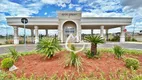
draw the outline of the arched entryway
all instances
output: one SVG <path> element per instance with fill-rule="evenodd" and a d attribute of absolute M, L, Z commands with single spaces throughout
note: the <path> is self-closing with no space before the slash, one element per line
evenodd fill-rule
<path fill-rule="evenodd" d="M 63 42 L 65 42 L 70 33 L 71 34 L 75 34 L 76 36 L 77 32 L 77 28 L 76 24 L 72 21 L 68 21 L 64 23 L 63 26 Z"/>

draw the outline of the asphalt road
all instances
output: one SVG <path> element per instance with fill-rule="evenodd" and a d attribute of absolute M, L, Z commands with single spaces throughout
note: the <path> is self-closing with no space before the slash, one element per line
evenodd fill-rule
<path fill-rule="evenodd" d="M 115 45 L 119 45 L 123 47 L 124 48 L 133 49 L 137 49 L 142 50 L 142 43 L 126 43 L 112 42 L 106 42 L 108 43 L 100 44 L 97 46 L 100 48 L 111 48 Z M 22 52 L 26 52 L 31 51 L 36 49 L 36 45 L 34 44 L 29 44 L 25 46 L 27 46 L 26 49 L 24 45 L 1 45 L 0 48 L 0 54 L 7 53 L 9 52 L 9 49 L 8 51 L 9 47 L 15 47 L 17 51 Z M 89 43 L 85 43 L 86 47 L 89 48 L 90 46 L 90 44 Z M 82 44 L 79 44 L 76 46 L 81 47 L 82 47 Z M 63 46 L 64 46 L 64 44 L 60 44 Z"/>

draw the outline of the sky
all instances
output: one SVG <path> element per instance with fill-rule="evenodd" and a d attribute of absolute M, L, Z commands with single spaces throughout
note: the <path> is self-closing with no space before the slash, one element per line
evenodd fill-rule
<path fill-rule="evenodd" d="M 132 24 L 128 26 L 126 26 L 126 28 L 128 32 L 132 32 L 135 26 L 135 32 L 140 32 L 138 31 L 142 30 L 142 0 L 0 0 L 0 35 L 5 35 L 6 33 L 6 28 L 8 34 L 13 34 L 13 29 L 11 26 L 7 25 L 6 17 L 9 16 L 29 16 L 52 17 L 57 17 L 56 11 L 82 11 L 82 17 L 133 17 Z M 113 31 L 120 32 L 120 28 L 117 28 L 109 30 L 109 32 L 115 32 Z M 24 30 L 20 28 L 19 31 L 21 36 L 22 35 L 23 35 Z M 53 34 L 58 32 L 54 30 L 50 30 L 49 33 Z M 45 34 L 45 31 L 42 30 L 38 33 L 42 34 Z M 27 30 L 27 32 L 30 36 L 30 30 Z M 87 33 L 89 31 L 83 31 L 83 33 Z M 100 32 L 97 30 L 93 32 Z"/>

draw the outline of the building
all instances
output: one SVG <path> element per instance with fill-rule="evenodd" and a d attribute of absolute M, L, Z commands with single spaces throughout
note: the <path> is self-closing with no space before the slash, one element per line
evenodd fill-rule
<path fill-rule="evenodd" d="M 86 29 L 91 29 L 91 33 L 93 34 L 93 29 L 100 29 L 100 36 L 104 38 L 104 30 L 106 30 L 106 34 L 108 34 L 108 30 L 112 28 L 121 27 L 121 31 L 120 42 L 125 42 L 125 26 L 130 25 L 132 21 L 132 18 L 130 17 L 81 17 L 82 13 L 78 11 L 59 11 L 58 13 L 57 11 L 58 17 L 56 18 L 38 17 L 23 17 L 28 19 L 28 23 L 26 24 L 26 28 L 31 29 L 31 31 L 32 41 L 33 39 L 35 43 L 39 42 L 38 30 L 41 29 L 45 29 L 46 31 L 47 36 L 48 34 L 48 29 L 57 29 L 58 31 L 58 39 L 62 41 L 60 42 L 65 42 L 66 39 L 69 34 L 72 33 L 77 35 L 80 40 L 81 38 L 81 30 Z M 14 44 L 19 44 L 18 33 L 18 27 L 22 27 L 23 29 L 23 23 L 21 23 L 21 18 L 24 18 L 22 17 L 6 17 L 8 25 L 13 26 L 14 28 Z M 34 39 L 34 34 L 33 30 L 35 30 L 35 37 Z M 106 39 L 108 39 L 108 36 L 106 36 Z"/>

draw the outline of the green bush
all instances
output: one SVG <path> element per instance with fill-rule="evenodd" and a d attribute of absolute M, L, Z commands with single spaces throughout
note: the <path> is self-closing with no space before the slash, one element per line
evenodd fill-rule
<path fill-rule="evenodd" d="M 140 65 L 139 61 L 137 59 L 129 58 L 125 60 L 126 66 L 127 68 L 131 68 L 135 70 L 138 69 L 138 68 Z"/>
<path fill-rule="evenodd" d="M 89 50 L 88 49 L 85 53 L 85 54 L 87 57 L 88 58 L 100 58 L 100 52 L 98 51 L 96 55 L 92 54 L 93 53 Z"/>
<path fill-rule="evenodd" d="M 53 38 L 42 38 L 38 44 L 37 47 L 37 51 L 44 54 L 46 59 L 46 57 L 50 58 L 54 56 L 55 55 L 55 51 L 57 51 L 61 50 L 61 48 L 59 44 L 59 41 L 55 38 L 57 37 Z"/>
<path fill-rule="evenodd" d="M 13 44 L 13 40 L 8 40 L 4 42 L 6 43 L 4 44 Z"/>
<path fill-rule="evenodd" d="M 3 44 L 1 43 L 0 43 L 1 46 Z"/>
<path fill-rule="evenodd" d="M 75 66 L 76 67 L 78 72 L 81 70 L 81 65 L 82 65 L 81 61 L 81 57 L 76 54 L 73 52 L 72 51 L 68 57 L 67 56 L 66 66 Z"/>
<path fill-rule="evenodd" d="M 87 50 L 85 53 L 85 55 L 89 58 L 93 58 L 94 57 L 94 53 L 93 55 L 90 50 Z"/>
<path fill-rule="evenodd" d="M 9 50 L 11 54 L 13 59 L 16 60 L 17 60 L 19 56 L 18 53 L 15 48 L 11 47 L 10 49 L 9 47 Z"/>
<path fill-rule="evenodd" d="M 75 45 L 71 44 L 71 50 L 74 50 L 75 52 L 76 48 Z"/>
<path fill-rule="evenodd" d="M 1 63 L 1 67 L 4 68 L 9 68 L 13 66 L 14 62 L 15 61 L 11 58 L 6 58 L 2 60 Z"/>
<path fill-rule="evenodd" d="M 138 41 L 134 38 L 132 38 L 131 41 Z"/>
<path fill-rule="evenodd" d="M 113 49 L 114 53 L 115 54 L 117 58 L 121 58 L 124 53 L 123 48 L 121 46 L 115 45 Z"/>
<path fill-rule="evenodd" d="M 113 37 L 110 41 L 119 41 L 120 40 L 120 36 L 117 35 Z"/>
<path fill-rule="evenodd" d="M 132 80 L 142 80 L 142 75 L 137 75 L 133 77 Z"/>

